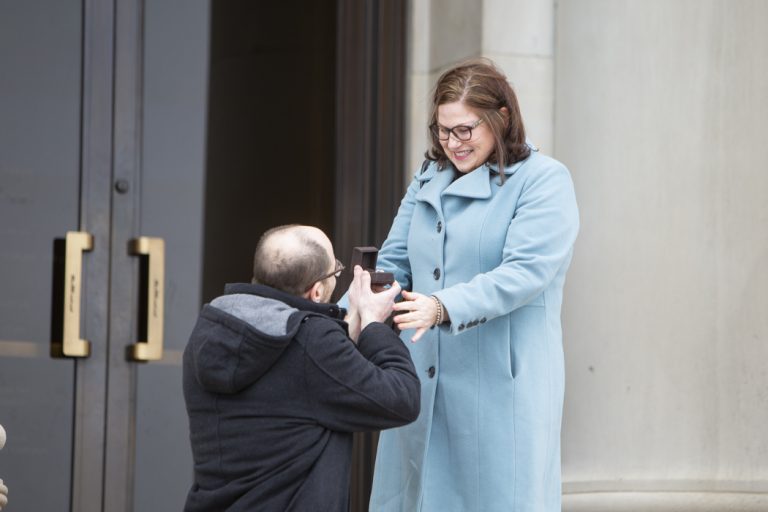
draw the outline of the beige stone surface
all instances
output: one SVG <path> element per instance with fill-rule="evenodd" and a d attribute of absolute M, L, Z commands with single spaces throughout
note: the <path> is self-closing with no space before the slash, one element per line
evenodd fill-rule
<path fill-rule="evenodd" d="M 423 162 L 424 154 L 429 142 L 427 128 L 433 83 L 433 73 L 414 73 L 411 78 L 408 102 L 408 127 L 406 152 L 407 156 L 406 169 L 406 184 L 409 184 L 414 172 L 418 170 Z"/>
<path fill-rule="evenodd" d="M 430 13 L 430 70 L 444 68 L 452 64 L 469 58 L 478 56 L 482 45 L 483 19 L 482 12 L 483 0 L 431 0 Z"/>
<path fill-rule="evenodd" d="M 760 495 L 768 492 L 768 191 L 768 58 L 768 2 L 715 0 L 570 0 L 558 3 L 556 31 L 555 153 L 573 172 L 581 213 L 582 227 L 566 289 L 564 316 L 567 381 L 563 439 L 563 474 L 566 490 L 570 482 L 614 482 L 628 492 L 645 482 L 678 482 L 683 492 L 692 480 L 702 490 L 748 487 Z M 692 506 L 673 510 L 711 510 Z"/>
<path fill-rule="evenodd" d="M 732 512 L 763 512 L 768 509 L 768 495 L 762 494 L 736 493 L 688 492 L 635 492 L 603 493 L 565 495 L 563 501 L 563 510 L 571 512 Z"/>
<path fill-rule="evenodd" d="M 432 32 L 431 15 L 431 8 L 432 0 L 411 0 L 409 3 L 409 15 L 408 60 L 409 68 L 411 73 L 427 73 L 431 70 L 430 52 Z"/>
<path fill-rule="evenodd" d="M 554 5 L 552 0 L 413 0 L 410 4 L 410 32 L 408 85 L 405 172 L 407 181 L 420 166 L 428 141 L 425 128 L 429 107 L 429 97 L 435 82 L 441 73 L 450 67 L 467 59 L 483 56 L 492 59 L 507 75 L 517 92 L 529 137 L 533 143 L 547 153 L 553 150 L 553 124 L 554 72 L 553 47 Z"/>
<path fill-rule="evenodd" d="M 768 2 L 761 0 L 567 0 L 558 1 L 488 0 L 412 0 L 414 33 L 410 56 L 407 175 L 419 167 L 426 144 L 425 126 L 431 88 L 441 70 L 468 57 L 483 55 L 495 60 L 515 86 L 531 140 L 571 168 L 581 209 L 582 228 L 568 280 L 563 313 L 567 370 L 563 441 L 564 510 L 665 511 L 765 510 L 768 487 L 768 169 L 768 29 Z"/>
<path fill-rule="evenodd" d="M 489 54 L 484 55 L 491 59 L 506 75 L 513 87 L 518 98 L 528 137 L 532 143 L 545 153 L 552 154 L 553 149 L 554 69 L 554 60 L 549 57 L 511 55 L 507 54 Z"/>
<path fill-rule="evenodd" d="M 554 0 L 483 0 L 483 19 L 482 42 L 484 52 L 491 54 L 511 53 L 517 55 L 553 56 L 554 50 Z"/>

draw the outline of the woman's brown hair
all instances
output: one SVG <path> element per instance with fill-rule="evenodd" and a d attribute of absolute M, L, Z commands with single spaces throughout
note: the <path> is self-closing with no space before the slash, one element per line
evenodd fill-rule
<path fill-rule="evenodd" d="M 495 141 L 495 148 L 487 161 L 498 165 L 502 182 L 505 176 L 501 169 L 524 159 L 530 155 L 530 147 L 526 144 L 525 130 L 516 96 L 505 75 L 488 60 L 475 60 L 463 63 L 447 71 L 438 80 L 434 91 L 429 127 L 437 125 L 437 112 L 440 105 L 456 102 L 460 102 L 475 111 L 491 131 Z M 450 161 L 444 151 L 436 134 L 429 130 L 432 145 L 425 155 L 427 159 L 437 161 L 439 169 L 443 169 Z"/>

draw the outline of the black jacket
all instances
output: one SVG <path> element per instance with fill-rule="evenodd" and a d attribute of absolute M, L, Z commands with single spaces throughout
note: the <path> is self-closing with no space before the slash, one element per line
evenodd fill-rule
<path fill-rule="evenodd" d="M 194 461 L 194 483 L 188 495 L 185 511 L 347 511 L 352 447 L 352 432 L 378 430 L 407 424 L 418 417 L 420 402 L 420 385 L 407 348 L 388 326 L 373 322 L 362 331 L 356 347 L 348 337 L 343 309 L 331 304 L 318 304 L 260 285 L 238 284 L 226 286 L 225 294 L 203 308 L 184 353 L 183 382 Z"/>

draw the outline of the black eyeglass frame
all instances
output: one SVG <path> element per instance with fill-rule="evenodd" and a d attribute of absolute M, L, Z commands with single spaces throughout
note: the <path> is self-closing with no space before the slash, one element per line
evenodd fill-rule
<path fill-rule="evenodd" d="M 307 288 L 308 291 L 315 283 L 324 280 L 332 276 L 339 278 L 341 274 L 346 267 L 344 265 L 340 260 L 336 258 L 335 261 L 335 270 L 318 278 L 313 280 Z"/>
<path fill-rule="evenodd" d="M 430 125 L 430 131 L 439 141 L 448 141 L 452 134 L 456 140 L 463 142 L 468 141 L 472 139 L 472 130 L 483 123 L 483 119 L 479 119 L 470 125 L 462 124 L 449 128 L 440 126 L 436 123 Z M 456 132 L 457 129 L 466 130 L 466 137 L 460 136 L 458 132 Z M 440 135 L 440 130 L 447 130 L 447 135 L 444 139 Z"/>

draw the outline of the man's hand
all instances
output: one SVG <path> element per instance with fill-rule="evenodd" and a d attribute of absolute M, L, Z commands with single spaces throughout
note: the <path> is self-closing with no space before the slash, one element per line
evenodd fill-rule
<path fill-rule="evenodd" d="M 357 343 L 357 340 L 362 329 L 360 322 L 359 307 L 360 285 L 361 283 L 359 275 L 355 272 L 354 277 L 348 289 L 348 307 L 345 319 L 348 325 L 349 335 L 353 342 Z"/>
<path fill-rule="evenodd" d="M 383 322 L 387 320 L 393 311 L 394 300 L 401 291 L 400 285 L 396 282 L 387 289 L 378 293 L 371 290 L 371 276 L 359 266 L 355 266 L 353 283 L 350 288 L 350 308 L 358 311 L 360 318 L 360 327 L 362 331 L 370 322 Z M 352 303 L 356 303 L 354 307 Z"/>

